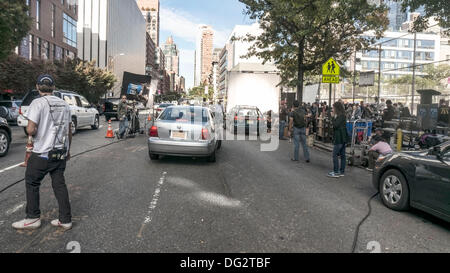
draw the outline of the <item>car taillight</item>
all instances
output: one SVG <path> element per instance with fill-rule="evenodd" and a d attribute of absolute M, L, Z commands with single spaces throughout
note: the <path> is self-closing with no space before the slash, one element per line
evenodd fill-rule
<path fill-rule="evenodd" d="M 209 136 L 209 134 L 208 129 L 204 128 L 202 130 L 202 140 L 208 140 Z"/>
<path fill-rule="evenodd" d="M 149 135 L 151 136 L 149 137 L 158 137 L 158 131 L 156 126 L 152 126 L 150 129 Z"/>
<path fill-rule="evenodd" d="M 162 111 L 162 109 L 160 108 L 158 108 L 157 111 Z"/>
<path fill-rule="evenodd" d="M 22 111 L 20 106 L 19 109 L 19 114 L 22 115 Z"/>
<path fill-rule="evenodd" d="M 101 111 L 105 112 L 106 108 L 106 106 L 104 104 L 102 107 L 103 110 Z"/>

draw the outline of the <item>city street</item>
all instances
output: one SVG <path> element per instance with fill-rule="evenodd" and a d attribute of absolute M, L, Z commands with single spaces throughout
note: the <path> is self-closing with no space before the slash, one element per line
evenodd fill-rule
<path fill-rule="evenodd" d="M 285 141 L 281 142 L 279 149 L 273 152 L 261 152 L 259 141 L 225 141 L 217 155 L 217 163 L 209 163 L 203 159 L 164 157 L 158 161 L 150 161 L 147 146 L 147 136 L 144 134 L 74 158 L 68 163 L 65 175 L 70 195 L 74 225 L 72 230 L 63 232 L 51 226 L 50 221 L 57 218 L 58 212 L 49 177 L 45 178 L 41 190 L 42 227 L 33 231 L 16 231 L 10 225 L 25 216 L 25 184 L 21 182 L 0 194 L 0 230 L 1 252 L 69 252 L 73 244 L 79 246 L 81 252 L 154 252 L 158 253 L 175 252 L 226 253 L 305 252 L 350 253 L 357 225 L 368 212 L 367 200 L 377 191 L 372 187 L 370 173 L 361 168 L 349 168 L 345 177 L 336 179 L 326 177 L 331 165 L 331 153 L 315 149 L 311 150 L 311 163 L 290 161 L 294 145 Z M 360 228 L 356 252 L 370 252 L 368 245 L 380 245 L 380 252 L 448 252 L 450 248 L 450 224 L 417 210 L 400 213 L 386 208 L 377 196 L 372 202 L 372 213 Z M 21 127 L 13 127 L 13 143 L 8 157 L 0 159 L 0 190 L 24 177 L 25 169 L 20 167 L 8 168 L 23 162 L 26 139 Z M 73 138 L 72 155 L 115 141 L 105 138 L 107 124 L 102 117 L 100 130 L 82 129 Z M 113 128 L 118 128 L 118 122 L 113 122 Z"/>

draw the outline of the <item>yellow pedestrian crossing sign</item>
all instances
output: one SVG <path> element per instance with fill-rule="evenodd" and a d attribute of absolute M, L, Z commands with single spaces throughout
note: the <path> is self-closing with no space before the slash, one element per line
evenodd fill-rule
<path fill-rule="evenodd" d="M 333 58 L 331 58 L 323 65 L 322 70 L 322 83 L 338 83 L 340 82 L 339 78 L 340 72 L 340 67 L 337 63 Z"/>

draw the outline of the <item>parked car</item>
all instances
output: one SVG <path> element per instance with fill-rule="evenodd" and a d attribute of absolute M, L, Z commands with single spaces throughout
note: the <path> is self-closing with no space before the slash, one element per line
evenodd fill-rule
<path fill-rule="evenodd" d="M 104 103 L 104 112 L 105 120 L 108 121 L 114 118 L 117 120 L 119 120 L 117 110 L 118 110 L 118 106 L 120 102 L 120 98 L 109 98 L 111 99 L 107 99 Z"/>
<path fill-rule="evenodd" d="M 382 202 L 389 208 L 400 211 L 407 210 L 410 206 L 427 212 L 445 220 L 450 222 L 450 141 L 424 151 L 410 152 L 402 152 L 380 157 L 377 162 L 373 174 L 373 186 L 380 191 Z"/>
<path fill-rule="evenodd" d="M 204 107 L 178 106 L 170 106 L 164 110 L 160 116 L 155 120 L 154 125 L 149 129 L 148 149 L 151 160 L 158 160 L 160 155 L 165 155 L 189 157 L 207 157 L 209 162 L 216 162 L 216 151 L 221 140 L 216 140 L 215 133 L 215 125 L 210 110 Z"/>
<path fill-rule="evenodd" d="M 19 109 L 21 105 L 22 101 L 20 100 L 3 100 L 5 101 L 0 101 L 0 106 L 3 106 L 7 108 L 9 113 L 5 119 L 10 123 L 15 124 L 17 123 L 17 119 L 19 115 Z"/>
<path fill-rule="evenodd" d="M 7 113 L 3 111 L 2 112 L 2 116 L 0 116 L 0 157 L 2 157 L 6 156 L 9 150 L 12 139 L 12 135 L 11 130 L 6 119 L 3 117 L 6 117 Z"/>
<path fill-rule="evenodd" d="M 229 110 L 226 119 L 226 128 L 229 128 L 230 132 L 236 134 L 239 132 L 245 132 L 246 135 L 256 132 L 259 137 L 260 132 L 260 128 L 263 129 L 266 125 L 266 120 L 264 116 L 259 109 L 255 106 L 250 106 L 238 105 Z"/>
<path fill-rule="evenodd" d="M 68 103 L 71 109 L 72 117 L 72 135 L 76 134 L 77 130 L 82 127 L 90 126 L 94 130 L 99 128 L 99 114 L 97 110 L 82 96 L 76 93 L 71 91 L 61 90 L 53 91 L 53 95 L 58 97 L 62 99 Z M 19 110 L 21 115 L 17 118 L 19 126 L 24 127 L 25 135 L 28 122 L 26 116 L 29 106 L 33 100 L 40 97 L 39 92 L 34 89 L 26 94 L 24 98 L 21 106 Z"/>

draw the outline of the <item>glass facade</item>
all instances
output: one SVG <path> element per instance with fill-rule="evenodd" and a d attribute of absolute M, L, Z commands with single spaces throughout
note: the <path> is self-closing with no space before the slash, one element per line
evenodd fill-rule
<path fill-rule="evenodd" d="M 63 15 L 63 23 L 64 43 L 65 43 L 73 47 L 77 47 L 77 21 L 76 21 L 65 13 Z"/>

